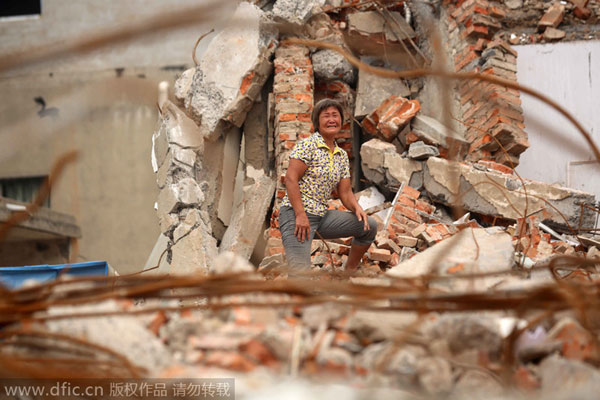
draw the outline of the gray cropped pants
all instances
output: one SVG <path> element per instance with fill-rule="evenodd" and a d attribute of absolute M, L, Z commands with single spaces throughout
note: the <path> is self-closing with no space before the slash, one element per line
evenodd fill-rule
<path fill-rule="evenodd" d="M 323 217 L 313 214 L 307 213 L 310 225 L 310 232 L 308 240 L 300 242 L 294 234 L 296 218 L 293 208 L 288 206 L 284 206 L 280 208 L 279 217 L 279 227 L 281 234 L 287 260 L 289 267 L 307 269 L 311 267 L 311 244 L 317 230 L 323 238 L 328 239 L 348 237 L 355 237 L 352 244 L 361 245 L 366 245 L 370 244 L 374 241 L 377 231 L 377 223 L 375 219 L 371 217 L 368 218 L 370 230 L 365 230 L 363 222 L 358 220 L 355 214 L 349 211 L 328 210 Z"/>

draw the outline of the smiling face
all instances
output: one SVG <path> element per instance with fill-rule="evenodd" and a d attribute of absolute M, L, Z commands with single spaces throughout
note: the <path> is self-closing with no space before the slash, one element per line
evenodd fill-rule
<path fill-rule="evenodd" d="M 338 109 L 334 106 L 330 106 L 322 111 L 319 115 L 319 125 L 318 130 L 321 135 L 325 136 L 334 137 L 341 129 L 341 116 Z"/>

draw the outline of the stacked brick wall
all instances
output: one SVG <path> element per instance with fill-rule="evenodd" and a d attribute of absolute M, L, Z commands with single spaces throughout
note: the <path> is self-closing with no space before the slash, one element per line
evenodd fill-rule
<path fill-rule="evenodd" d="M 290 45 L 292 46 L 281 46 L 276 50 L 274 64 L 275 71 L 273 91 L 275 102 L 274 125 L 274 144 L 277 180 L 276 197 L 275 205 L 268 234 L 269 236 L 267 244 L 266 255 L 272 255 L 283 252 L 277 220 L 279 207 L 285 194 L 285 188 L 283 180 L 289 164 L 289 155 L 297 140 L 309 137 L 313 131 L 311 116 L 314 100 L 314 81 L 313 70 L 308 48 L 301 46 Z"/>
<path fill-rule="evenodd" d="M 524 121 L 519 92 L 493 83 L 477 81 L 461 81 L 458 86 L 458 93 L 462 114 L 461 120 L 466 129 L 465 139 L 471 144 L 467 158 L 470 162 L 482 159 L 489 159 L 511 167 L 518 165 L 519 155 L 529 147 Z M 494 36 L 501 27 L 499 20 L 505 16 L 505 11 L 498 5 L 494 5 L 484 0 L 468 0 L 456 2 L 447 2 L 449 38 L 449 44 L 453 51 L 453 60 L 456 72 L 477 72 L 491 75 L 516 82 L 516 60 L 517 54 L 508 43 Z"/>

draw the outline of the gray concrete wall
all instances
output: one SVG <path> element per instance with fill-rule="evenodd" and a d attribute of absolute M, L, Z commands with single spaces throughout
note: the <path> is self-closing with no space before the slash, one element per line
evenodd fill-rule
<path fill-rule="evenodd" d="M 558 102 L 574 115 L 591 134 L 596 144 L 600 144 L 600 113 L 597 108 L 600 103 L 600 41 L 583 41 L 551 44 L 516 46 L 518 53 L 518 79 L 519 83 L 536 89 Z M 550 183 L 555 183 L 595 194 L 600 200 L 600 165 L 589 163 L 567 166 L 572 162 L 593 160 L 592 153 L 582 136 L 570 122 L 551 107 L 528 95 L 522 95 L 522 99 L 526 126 L 531 146 L 521 157 L 521 163 L 516 170 L 525 177 Z"/>
<path fill-rule="evenodd" d="M 216 3 L 208 0 L 178 0 L 174 1 L 156 0 L 42 0 L 42 16 L 22 19 L 0 19 L 0 56 L 38 48 L 45 48 L 52 43 L 63 43 L 118 26 L 128 25 L 170 12 L 186 9 L 206 3 Z M 191 52 L 196 39 L 202 34 L 214 27 L 217 31 L 222 26 L 224 17 L 228 15 L 226 11 L 235 9 L 235 1 L 217 3 L 222 8 L 205 20 L 200 16 L 198 25 L 185 27 L 180 29 L 176 27 L 171 31 L 145 35 L 117 45 L 112 44 L 84 56 L 76 55 L 65 57 L 33 67 L 11 72 L 11 74 L 20 75 L 33 71 L 73 71 L 105 69 L 114 67 L 179 65 L 192 63 Z M 198 54 L 203 52 L 212 37 L 208 37 L 199 45 Z"/>
<path fill-rule="evenodd" d="M 121 274 L 141 270 L 160 232 L 154 207 L 158 192 L 150 161 L 151 137 L 156 125 L 157 84 L 164 79 L 172 84 L 181 70 L 172 66 L 192 66 L 191 51 L 197 37 L 214 27 L 219 29 L 220 19 L 213 18 L 194 27 L 133 40 L 118 46 L 110 46 L 84 56 L 75 55 L 7 72 L 0 76 L 0 92 L 4 96 L 0 106 L 0 178 L 47 175 L 55 159 L 67 150 L 76 149 L 80 154 L 78 163 L 69 166 L 51 193 L 51 209 L 75 216 L 82 230 L 79 261 L 106 260 Z M 145 16 L 160 15 L 163 11 L 198 5 L 198 0 L 181 0 L 168 2 L 161 0 L 42 0 L 42 15 L 37 18 L 0 20 L 0 58 L 16 51 L 30 50 L 53 43 L 81 37 L 87 33 L 114 26 L 138 21 Z M 43 96 L 48 108 L 55 107 L 59 114 L 40 116 L 34 99 Z M 207 37 L 198 49 L 199 58 L 212 37 Z"/>

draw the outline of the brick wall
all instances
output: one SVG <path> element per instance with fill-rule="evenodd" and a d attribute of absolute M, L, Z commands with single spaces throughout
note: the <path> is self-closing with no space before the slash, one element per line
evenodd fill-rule
<path fill-rule="evenodd" d="M 467 160 L 472 161 L 483 159 L 489 159 L 511 167 L 518 165 L 519 155 L 529 147 L 524 121 L 519 92 L 496 84 L 477 81 L 461 81 L 458 86 L 458 95 L 462 116 L 458 117 L 466 127 L 465 139 L 471 143 Z M 488 74 L 516 82 L 516 51 L 507 43 L 494 35 L 501 28 L 500 19 L 506 15 L 503 9 L 484 0 L 469 0 L 465 1 L 445 1 L 448 15 L 449 46 L 452 50 L 452 58 L 456 72 L 476 72 Z"/>
<path fill-rule="evenodd" d="M 274 66 L 275 70 L 273 92 L 275 101 L 274 124 L 274 144 L 277 179 L 276 198 L 268 234 L 266 256 L 283 252 L 277 220 L 279 207 L 285 194 L 285 188 L 283 181 L 289 162 L 289 155 L 296 141 L 310 136 L 313 131 L 311 116 L 314 100 L 314 81 L 313 70 L 308 48 L 301 46 L 292 45 L 288 46 L 280 46 L 275 53 Z"/>

